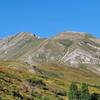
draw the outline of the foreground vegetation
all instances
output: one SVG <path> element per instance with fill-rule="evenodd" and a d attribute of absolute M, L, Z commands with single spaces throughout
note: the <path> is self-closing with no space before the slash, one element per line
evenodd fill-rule
<path fill-rule="evenodd" d="M 0 100 L 67 100 L 69 97 L 69 92 L 70 94 L 69 87 L 73 86 L 74 85 L 69 85 L 74 81 L 76 84 L 77 91 L 79 91 L 78 88 L 81 88 L 81 83 L 87 82 L 88 84 L 88 89 L 89 95 L 91 95 L 100 94 L 100 77 L 95 74 L 91 72 L 89 72 L 84 69 L 80 69 L 70 68 L 65 66 L 53 64 L 47 64 L 33 65 L 33 67 L 31 67 L 35 70 L 33 72 L 32 69 L 30 69 L 29 65 L 25 64 L 26 63 L 18 62 L 5 61 L 1 62 L 0 63 Z M 76 100 L 78 99 L 74 99 L 72 100 Z M 81 99 L 79 100 L 84 100 L 82 99 Z"/>
<path fill-rule="evenodd" d="M 88 84 L 84 83 L 83 82 L 80 89 L 78 89 L 78 85 L 77 87 L 76 83 L 73 82 L 70 86 L 69 90 L 68 95 L 69 100 L 100 100 L 100 94 L 94 93 L 91 94 L 89 93 Z"/>

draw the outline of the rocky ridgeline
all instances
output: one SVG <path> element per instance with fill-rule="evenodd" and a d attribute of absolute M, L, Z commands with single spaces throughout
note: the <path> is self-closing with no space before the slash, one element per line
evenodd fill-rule
<path fill-rule="evenodd" d="M 5 60 L 3 61 L 12 60 L 18 60 L 26 62 L 30 64 L 37 63 L 43 63 L 47 62 L 52 63 L 60 63 L 65 65 L 68 64 L 74 66 L 72 65 L 79 67 L 80 64 L 84 64 L 89 65 L 87 64 L 96 65 L 94 66 L 97 71 L 100 71 L 98 66 L 100 65 L 100 43 L 96 41 L 98 40 L 98 41 L 100 40 L 93 37 L 92 37 L 83 32 L 63 32 L 52 38 L 44 39 L 45 38 L 40 38 L 36 35 L 31 33 L 25 32 L 21 32 L 14 36 L 12 36 L 8 38 L 1 40 L 0 41 L 0 60 Z"/>

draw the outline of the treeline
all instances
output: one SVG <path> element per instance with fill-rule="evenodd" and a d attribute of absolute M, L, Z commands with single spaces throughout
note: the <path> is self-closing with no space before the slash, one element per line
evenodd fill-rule
<path fill-rule="evenodd" d="M 69 88 L 68 96 L 68 100 L 100 100 L 100 94 L 95 93 L 91 94 L 89 93 L 88 84 L 84 83 L 82 83 L 80 89 L 78 89 L 78 87 L 75 82 L 72 82 L 72 83 Z"/>

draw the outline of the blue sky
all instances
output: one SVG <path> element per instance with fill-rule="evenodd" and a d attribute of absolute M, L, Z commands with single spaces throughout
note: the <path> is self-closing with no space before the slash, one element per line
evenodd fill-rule
<path fill-rule="evenodd" d="M 76 31 L 87 32 L 92 34 L 98 37 L 100 37 L 100 0 L 0 0 L 0 38 L 8 36 L 14 34 L 18 32 L 32 32 L 37 34 L 43 37 L 53 36 L 60 32 L 66 31 L 68 30 L 72 31 Z"/>

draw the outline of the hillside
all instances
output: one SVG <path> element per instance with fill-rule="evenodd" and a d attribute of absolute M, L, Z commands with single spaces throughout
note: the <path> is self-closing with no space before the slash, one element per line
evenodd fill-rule
<path fill-rule="evenodd" d="M 74 81 L 75 83 L 76 81 L 79 86 L 82 82 L 87 82 L 89 85 L 89 89 L 91 93 L 100 93 L 100 88 L 97 87 L 100 87 L 100 81 L 99 76 L 93 73 L 88 70 L 76 69 L 77 68 L 64 67 L 64 69 L 61 65 L 51 64 L 42 64 L 37 66 L 33 66 L 34 70 L 35 71 L 31 71 L 29 65 L 26 64 L 21 62 L 20 63 L 18 62 L 4 61 L 6 62 L 0 62 L 0 96 L 1 100 L 14 100 L 19 98 L 19 100 L 40 100 L 39 97 L 46 98 L 48 99 L 41 99 L 44 100 L 66 100 L 67 96 L 67 92 L 70 84 Z"/>
<path fill-rule="evenodd" d="M 72 82 L 76 82 L 79 88 L 82 82 L 83 83 L 87 83 L 89 86 L 89 90 L 91 94 L 94 93 L 100 94 L 100 44 L 99 39 L 96 38 L 86 33 L 76 32 L 71 32 L 67 31 L 69 32 L 64 32 L 60 33 L 56 36 L 51 38 L 40 38 L 35 34 L 24 32 L 19 33 L 14 36 L 11 36 L 7 38 L 3 39 L 0 40 L 0 100 L 66 100 L 67 98 L 68 91 L 69 87 Z"/>

